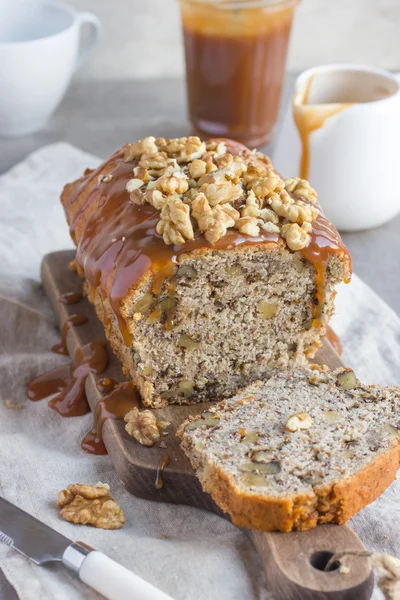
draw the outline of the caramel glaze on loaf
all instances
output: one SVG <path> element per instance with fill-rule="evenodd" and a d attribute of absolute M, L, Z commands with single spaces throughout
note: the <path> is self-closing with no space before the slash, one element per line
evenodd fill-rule
<path fill-rule="evenodd" d="M 167 404 L 147 381 L 145 376 L 139 376 L 131 355 L 132 339 L 135 329 L 130 302 L 141 285 L 146 286 L 146 282 L 151 281 L 151 293 L 156 297 L 173 287 L 173 277 L 177 267 L 187 258 L 211 255 L 217 251 L 227 252 L 270 251 L 287 252 L 286 244 L 279 234 L 260 229 L 259 235 L 252 237 L 232 228 L 227 231 L 226 235 L 214 243 L 210 243 L 198 229 L 194 231 L 194 238 L 181 245 L 167 245 L 156 229 L 161 213 L 148 203 L 136 204 L 131 201 L 126 186 L 133 176 L 133 170 L 139 159 L 127 160 L 131 145 L 127 144 L 117 151 L 96 170 L 87 170 L 82 178 L 65 186 L 61 199 L 66 213 L 71 235 L 77 247 L 77 266 L 79 274 L 86 279 L 86 291 L 105 327 L 106 333 L 114 350 L 122 362 L 126 374 L 137 382 L 146 404 L 160 406 Z M 326 271 L 335 256 L 342 270 L 335 280 L 350 279 L 351 263 L 349 254 L 332 224 L 319 212 L 310 232 L 310 243 L 300 251 L 304 260 L 315 268 L 315 289 L 313 315 L 313 325 L 319 333 L 304 351 L 306 355 L 313 355 L 318 347 L 318 341 L 325 329 L 326 321 L 333 309 L 331 305 L 326 317 L 321 320 L 325 299 Z M 226 151 L 233 155 L 250 156 L 250 151 L 238 143 L 226 140 Z M 270 160 L 258 152 L 258 159 L 270 166 Z M 160 321 L 168 328 L 170 318 L 161 316 Z M 334 292 L 331 284 L 329 302 L 333 300 Z"/>

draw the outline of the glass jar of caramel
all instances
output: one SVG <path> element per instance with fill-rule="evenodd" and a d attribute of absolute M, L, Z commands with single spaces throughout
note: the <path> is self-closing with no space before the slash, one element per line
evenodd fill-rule
<path fill-rule="evenodd" d="M 230 137 L 252 147 L 261 146 L 270 141 L 279 110 L 287 51 L 294 9 L 301 0 L 180 0 L 184 37 L 189 115 L 196 133 L 204 137 Z"/>

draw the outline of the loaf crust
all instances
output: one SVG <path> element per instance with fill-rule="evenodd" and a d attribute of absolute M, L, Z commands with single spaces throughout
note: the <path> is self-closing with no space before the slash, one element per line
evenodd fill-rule
<path fill-rule="evenodd" d="M 400 465 L 400 443 L 398 442 L 390 451 L 378 457 L 361 471 L 348 479 L 319 489 L 316 493 L 284 498 L 266 498 L 262 495 L 245 494 L 236 485 L 232 477 L 228 476 L 219 466 L 208 466 L 201 474 L 202 489 L 210 494 L 218 506 L 228 513 L 233 523 L 238 526 L 266 531 L 276 531 L 289 532 L 293 530 L 305 531 L 321 524 L 343 524 L 363 508 L 378 498 L 396 478 L 396 473 Z"/>

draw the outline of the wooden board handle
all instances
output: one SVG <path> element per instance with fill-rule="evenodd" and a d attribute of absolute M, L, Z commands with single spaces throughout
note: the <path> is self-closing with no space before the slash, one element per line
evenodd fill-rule
<path fill-rule="evenodd" d="M 344 564 L 350 569 L 348 573 L 341 573 L 338 568 L 329 572 L 323 570 L 330 557 L 335 553 L 345 550 L 366 550 L 355 533 L 348 526 L 322 525 L 306 532 L 281 533 L 277 532 L 266 533 L 261 531 L 249 531 L 250 536 L 260 557 L 266 576 L 268 589 L 273 593 L 275 600 L 367 600 L 371 597 L 374 585 L 373 574 L 367 558 L 350 556 L 345 559 Z"/>

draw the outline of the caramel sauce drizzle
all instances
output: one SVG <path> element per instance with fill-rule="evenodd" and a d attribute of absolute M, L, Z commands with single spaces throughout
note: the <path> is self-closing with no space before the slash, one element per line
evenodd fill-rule
<path fill-rule="evenodd" d="M 139 408 L 140 400 L 137 390 L 132 382 L 127 382 L 118 386 L 109 394 L 99 401 L 94 412 L 94 426 L 86 435 L 82 441 L 81 446 L 86 452 L 94 454 L 106 454 L 107 452 L 103 439 L 103 425 L 107 419 L 122 420 L 127 413 L 135 407 Z"/>
<path fill-rule="evenodd" d="M 78 303 L 82 298 L 82 294 L 79 292 L 67 292 L 59 297 L 59 301 L 64 304 L 70 305 Z"/>
<path fill-rule="evenodd" d="M 104 377 L 100 379 L 97 382 L 96 386 L 98 390 L 99 391 L 103 393 L 108 393 L 112 391 L 117 387 L 118 383 L 118 381 L 113 378 L 108 377 Z"/>
<path fill-rule="evenodd" d="M 301 144 L 300 175 L 301 179 L 308 179 L 309 175 L 310 155 L 310 139 L 311 133 L 323 127 L 326 121 L 331 117 L 353 104 L 349 103 L 340 103 L 320 105 L 308 105 L 312 84 L 315 76 L 311 76 L 308 81 L 304 91 L 301 95 L 296 95 L 293 108 L 293 117 L 299 133 Z"/>
<path fill-rule="evenodd" d="M 71 369 L 69 364 L 46 372 L 33 379 L 29 384 L 27 388 L 27 396 L 30 401 L 38 401 L 56 393 L 62 392 L 67 386 L 70 379 L 70 373 Z"/>
<path fill-rule="evenodd" d="M 28 386 L 27 394 L 28 398 L 34 401 L 41 400 L 58 391 L 60 393 L 49 401 L 49 406 L 60 414 L 65 417 L 82 416 L 90 411 L 85 392 L 85 382 L 90 373 L 102 373 L 107 365 L 108 357 L 104 339 L 92 342 L 76 350 L 72 366 L 61 369 L 54 369 L 43 374 L 32 380 Z"/>
<path fill-rule="evenodd" d="M 163 472 L 166 467 L 169 463 L 169 456 L 167 455 L 163 455 L 165 456 L 162 456 L 158 464 L 156 473 L 155 486 L 156 489 L 160 489 L 162 488 L 164 484 L 163 479 Z"/>
<path fill-rule="evenodd" d="M 78 206 L 71 223 L 71 233 L 78 243 L 77 260 L 83 269 L 89 286 L 89 298 L 93 302 L 97 295 L 108 300 L 117 319 L 122 336 L 127 346 L 131 347 L 132 341 L 123 313 L 123 299 L 148 271 L 152 272 L 153 291 L 156 295 L 160 294 L 166 277 L 172 277 L 178 261 L 183 254 L 200 250 L 229 249 L 242 245 L 251 246 L 282 244 L 279 235 L 262 231 L 259 237 L 253 238 L 232 229 L 213 246 L 197 231 L 193 240 L 187 242 L 182 246 L 166 245 L 156 229 L 160 213 L 148 203 L 138 206 L 130 202 L 126 184 L 133 176 L 134 162 L 124 163 L 124 147 L 111 156 L 109 160 L 97 169 L 85 175 L 68 197 L 66 203 L 66 209 Z M 319 316 L 324 297 L 325 269 L 331 254 L 338 252 L 348 253 L 334 227 L 321 215 L 314 223 L 309 247 L 302 251 L 304 257 L 315 266 L 317 273 L 317 306 L 314 312 L 314 325 L 319 325 Z M 237 154 L 244 151 L 242 145 L 228 140 L 227 149 L 232 153 Z M 168 313 L 164 323 L 165 328 L 174 326 Z M 112 176 L 108 182 L 101 181 L 101 176 L 106 173 Z M 82 202 L 80 195 L 88 191 Z M 164 317 L 161 312 L 153 318 Z"/>
<path fill-rule="evenodd" d="M 316 288 L 315 301 L 313 309 L 313 320 L 312 325 L 319 328 L 322 324 L 321 319 L 322 310 L 324 305 L 325 297 L 326 270 L 330 257 L 335 253 L 345 253 L 351 262 L 350 254 L 344 245 L 335 227 L 321 213 L 313 223 L 313 227 L 311 235 L 311 241 L 309 245 L 301 250 L 302 256 L 313 265 L 316 271 Z"/>
<path fill-rule="evenodd" d="M 52 352 L 63 355 L 69 355 L 67 347 L 67 336 L 69 329 L 73 326 L 78 326 L 86 323 L 88 319 L 85 315 L 73 314 L 66 320 L 63 326 L 62 331 L 61 338 L 61 342 L 54 345 L 51 347 Z"/>

